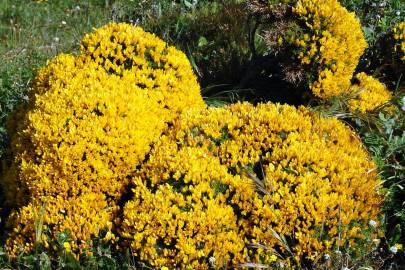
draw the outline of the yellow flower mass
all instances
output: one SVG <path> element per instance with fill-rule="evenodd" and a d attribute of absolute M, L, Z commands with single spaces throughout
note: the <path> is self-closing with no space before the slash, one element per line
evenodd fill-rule
<path fill-rule="evenodd" d="M 60 54 L 40 71 L 34 83 L 29 105 L 18 113 L 18 124 L 11 124 L 13 162 L 0 181 L 5 191 L 8 205 L 17 208 L 8 221 L 11 232 L 7 241 L 7 248 L 14 256 L 21 250 L 30 252 L 35 242 L 35 222 L 38 218 L 37 212 L 44 208 L 42 232 L 49 232 L 51 236 L 43 234 L 41 240 L 46 247 L 60 232 L 69 231 L 71 239 L 71 250 L 75 252 L 91 245 L 91 239 L 98 236 L 102 230 L 107 230 L 106 239 L 111 237 L 112 222 L 119 207 L 118 202 L 126 190 L 129 176 L 150 150 L 151 145 L 156 141 L 167 126 L 184 108 L 191 106 L 201 108 L 205 106 L 200 93 L 200 89 L 186 56 L 172 47 L 168 47 L 163 41 L 137 27 L 124 24 L 110 24 L 83 38 L 82 54 L 78 56 Z M 115 57 L 112 52 L 118 53 L 117 59 L 112 60 L 113 69 L 107 68 L 109 61 Z M 90 46 L 98 43 L 103 49 L 98 55 L 98 50 Z M 109 43 L 105 44 L 105 37 Z"/>
<path fill-rule="evenodd" d="M 401 22 L 394 27 L 393 32 L 393 36 L 395 40 L 397 43 L 395 49 L 397 51 L 400 53 L 401 57 L 402 60 L 405 61 L 405 22 Z"/>
<path fill-rule="evenodd" d="M 308 66 L 313 74 L 314 78 L 310 82 L 310 88 L 313 94 L 318 98 L 325 99 L 345 93 L 350 89 L 350 81 L 361 56 L 366 48 L 367 44 L 359 21 L 355 16 L 355 14 L 348 11 L 340 4 L 338 0 L 298 0 L 293 9 L 293 13 L 298 16 L 299 20 L 304 26 L 304 33 L 297 36 L 290 41 L 298 50 L 298 58 L 302 64 Z"/>
<path fill-rule="evenodd" d="M 148 94 L 160 103 L 172 113 L 177 113 L 190 106 L 203 107 L 205 106 L 200 94 L 200 88 L 189 61 L 185 54 L 174 47 L 168 45 L 153 34 L 145 32 L 139 27 L 134 27 L 128 24 L 122 23 L 111 23 L 96 30 L 92 33 L 85 36 L 81 43 L 81 53 L 88 61 L 97 63 L 101 67 L 111 74 L 135 76 L 135 84 L 140 88 L 150 90 Z"/>
<path fill-rule="evenodd" d="M 378 107 L 388 102 L 392 98 L 391 94 L 384 85 L 376 79 L 364 73 L 360 73 L 356 75 L 357 80 L 358 78 L 359 83 L 351 85 L 351 94 L 355 96 L 349 102 L 349 109 L 354 112 L 359 111 L 365 113 L 372 111 Z"/>
<path fill-rule="evenodd" d="M 68 239 L 62 243 L 64 250 L 76 256 L 92 247 L 95 238 L 122 248 L 130 247 L 136 259 L 158 269 L 201 269 L 235 267 L 244 263 L 274 264 L 278 259 L 273 250 L 277 250 L 290 265 L 317 260 L 337 247 L 343 248 L 360 244 L 370 220 L 377 220 L 381 198 L 376 191 L 379 185 L 376 168 L 354 133 L 337 119 L 322 118 L 302 107 L 297 108 L 285 105 L 240 103 L 221 108 L 206 108 L 190 64 L 184 54 L 138 27 L 123 24 L 111 23 L 83 37 L 80 55 L 60 54 L 39 72 L 34 82 L 29 104 L 18 111 L 10 121 L 11 154 L 14 158 L 0 179 L 8 207 L 13 209 L 7 221 L 8 237 L 6 241 L 7 252 L 14 257 L 23 252 L 31 252 L 39 242 L 45 249 L 52 250 L 60 232 L 68 234 Z M 332 96 L 345 87 L 347 77 L 351 77 L 358 57 L 362 49 L 361 30 L 351 29 L 358 21 L 335 1 L 327 0 L 325 5 L 303 0 L 297 2 L 294 12 L 307 20 L 307 25 L 314 37 L 308 37 L 307 43 L 315 53 L 307 58 L 319 62 L 319 70 L 330 67 L 330 83 L 319 79 L 319 88 L 331 91 L 312 90 L 320 97 Z M 359 74 L 360 85 L 348 89 L 358 93 L 358 104 L 352 104 L 353 108 L 366 111 L 382 102 L 374 93 L 385 93 L 378 82 L 364 74 Z M 284 236 L 291 249 L 291 255 L 275 236 Z M 344 18 L 337 17 L 327 23 L 333 8 Z"/>
<path fill-rule="evenodd" d="M 256 107 L 247 103 L 220 108 L 188 110 L 174 122 L 174 126 L 163 135 L 150 153 L 149 158 L 132 177 L 133 197 L 125 206 L 120 234 L 130 245 L 136 256 L 158 268 L 163 266 L 180 269 L 209 269 L 209 258 L 214 257 L 216 267 L 235 266 L 241 263 L 273 263 L 275 258 L 272 248 L 288 253 L 275 237 L 273 232 L 286 236 L 294 257 L 288 261 L 316 260 L 334 248 L 354 245 L 361 239 L 370 219 L 376 219 L 381 199 L 376 192 L 379 182 L 375 166 L 353 132 L 336 119 L 323 119 L 301 107 L 297 109 L 285 105 L 261 104 Z"/>

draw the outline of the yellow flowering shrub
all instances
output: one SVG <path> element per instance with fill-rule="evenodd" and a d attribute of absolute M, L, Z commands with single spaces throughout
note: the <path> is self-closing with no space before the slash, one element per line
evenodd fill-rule
<path fill-rule="evenodd" d="M 60 233 L 67 233 L 69 236 L 69 246 L 71 251 L 77 252 L 79 248 L 84 248 L 91 247 L 93 237 L 97 237 L 104 231 L 111 233 L 112 226 L 112 222 L 116 208 L 112 203 L 109 203 L 104 194 L 84 191 L 82 195 L 69 197 L 54 195 L 47 195 L 40 198 L 34 198 L 28 205 L 23 207 L 17 212 L 13 212 L 10 217 L 8 226 L 14 228 L 6 242 L 6 246 L 10 255 L 14 256 L 22 252 L 29 252 L 33 250 L 37 242 L 43 244 L 44 248 L 56 251 L 55 241 Z M 38 235 L 38 228 L 43 232 Z M 39 225 L 41 221 L 43 222 L 43 226 Z"/>
<path fill-rule="evenodd" d="M 127 177 L 149 150 L 150 146 L 160 135 L 165 126 L 161 109 L 143 90 L 127 86 L 133 84 L 133 78 L 129 77 L 124 79 L 114 75 L 109 75 L 102 70 L 98 70 L 89 65 L 69 80 L 68 85 L 54 84 L 44 93 L 36 96 L 35 103 L 24 120 L 23 127 L 17 134 L 14 144 L 16 156 L 16 178 L 6 180 L 15 182 L 19 185 L 25 185 L 29 192 L 31 204 L 22 208 L 19 223 L 33 229 L 33 219 L 28 226 L 27 218 L 32 217 L 32 212 L 43 204 L 46 209 L 44 229 L 49 228 L 55 234 L 61 232 L 58 228 L 69 228 L 73 236 L 85 242 L 76 241 L 81 246 L 86 245 L 85 241 L 96 235 L 111 219 L 96 218 L 87 208 L 91 208 L 102 216 L 112 212 L 116 206 L 116 202 L 124 191 L 127 183 Z M 19 244 L 18 238 L 21 233 L 25 237 L 34 237 L 24 233 L 25 229 L 20 232 L 17 225 L 14 231 L 16 239 L 12 236 L 12 245 L 16 252 Z M 103 208 L 95 208 L 83 198 L 89 194 L 95 194 L 99 197 L 96 205 Z M 82 217 L 88 226 L 83 227 L 71 221 L 75 216 Z M 78 248 L 73 243 L 72 248 Z M 84 205 L 73 206 L 79 203 Z M 69 210 L 74 207 L 75 211 Z"/>
<path fill-rule="evenodd" d="M 193 109 L 186 111 L 160 139 L 150 153 L 148 159 L 132 177 L 133 198 L 125 204 L 119 236 L 127 240 L 136 256 L 154 267 L 165 267 L 183 269 L 208 269 L 214 260 L 216 267 L 233 267 L 243 263 L 273 263 L 275 259 L 274 249 L 285 255 L 289 254 L 276 238 L 275 233 L 285 236 L 293 254 L 286 262 L 298 264 L 304 260 L 315 260 L 336 247 L 354 246 L 361 239 L 370 219 L 376 219 L 381 199 L 376 192 L 379 182 L 375 166 L 353 132 L 338 120 L 321 118 L 302 107 L 298 109 L 286 105 L 260 104 L 256 107 L 247 103 L 241 103 L 222 108 L 212 108 L 207 110 Z"/>
<path fill-rule="evenodd" d="M 110 24 L 83 38 L 81 55 L 59 55 L 39 72 L 34 82 L 29 105 L 18 113 L 18 125 L 11 125 L 13 162 L 0 179 L 0 183 L 4 189 L 9 207 L 17 208 L 11 215 L 8 222 L 10 232 L 7 242 L 7 249 L 12 256 L 18 254 L 19 250 L 31 251 L 37 239 L 35 224 L 38 218 L 38 209 L 44 209 L 42 231 L 47 233 L 39 240 L 47 247 L 61 232 L 68 231 L 71 236 L 70 248 L 75 254 L 92 245 L 92 239 L 99 236 L 101 231 L 107 230 L 110 238 L 114 238 L 110 231 L 119 207 L 118 202 L 127 191 L 128 177 L 145 157 L 169 123 L 186 107 L 205 108 L 198 84 L 185 55 L 172 47 L 168 47 L 163 41 L 137 27 L 124 24 Z M 117 48 L 126 47 L 122 52 L 132 59 L 124 60 L 125 68 L 112 71 L 105 66 L 114 55 L 96 56 L 97 49 L 91 53 L 84 48 L 91 48 L 92 41 L 98 43 L 107 51 L 110 45 L 116 53 L 120 52 Z M 102 33 L 114 36 L 123 44 L 104 43 L 104 37 Z M 158 67 L 149 62 L 158 61 Z"/>
<path fill-rule="evenodd" d="M 321 99 L 328 99 L 334 96 L 348 93 L 351 83 L 352 76 L 367 45 L 360 23 L 354 13 L 350 12 L 336 0 L 309 0 L 267 1 L 250 0 L 249 4 L 251 12 L 261 15 L 264 26 L 262 32 L 265 41 L 272 55 L 279 63 L 284 81 L 307 88 L 314 97 Z"/>
<path fill-rule="evenodd" d="M 399 52 L 403 61 L 405 61 L 405 22 L 401 22 L 394 27 L 393 31 L 393 35 L 395 40 L 397 44 L 396 45 L 395 50 Z"/>
<path fill-rule="evenodd" d="M 363 113 L 369 112 L 382 105 L 388 102 L 392 98 L 391 94 L 387 89 L 384 84 L 380 82 L 376 79 L 364 73 L 360 73 L 356 75 L 357 80 L 358 78 L 359 83 L 352 85 L 351 90 L 352 94 L 355 95 L 353 99 L 349 100 L 349 107 L 350 111 L 359 111 Z"/>
<path fill-rule="evenodd" d="M 142 28 L 123 23 L 111 23 L 85 36 L 81 43 L 81 54 L 90 61 L 97 63 L 109 73 L 119 75 L 130 74 L 136 78 L 136 84 L 141 88 L 154 90 L 149 93 L 156 99 L 161 102 L 172 112 L 176 113 L 191 106 L 204 106 L 200 93 L 200 88 L 192 69 L 188 59 L 184 53 L 172 46 L 168 46 L 165 42 L 157 37 L 153 34 L 145 32 Z"/>
<path fill-rule="evenodd" d="M 302 64 L 311 66 L 311 69 L 315 70 L 314 79 L 310 84 L 310 88 L 314 95 L 320 98 L 325 99 L 342 94 L 349 89 L 351 79 L 361 56 L 366 48 L 367 44 L 359 21 L 355 16 L 355 14 L 348 11 L 336 0 L 298 0 L 293 10 L 294 13 L 305 26 L 304 34 L 296 37 L 293 41 L 299 52 L 298 57 Z"/>
<path fill-rule="evenodd" d="M 68 85 L 70 80 L 74 77 L 76 73 L 80 71 L 84 68 L 84 64 L 83 59 L 69 54 L 62 54 L 64 53 L 58 55 L 53 59 L 44 67 L 38 71 L 30 93 L 34 99 L 36 94 L 41 95 L 48 91 L 51 86 L 58 85 L 62 87 Z"/>
<path fill-rule="evenodd" d="M 20 131 L 26 128 L 27 122 L 27 112 L 31 110 L 35 107 L 35 100 L 37 95 L 43 95 L 51 86 L 63 88 L 74 75 L 77 72 L 83 68 L 83 63 L 78 61 L 73 55 L 61 54 L 56 57 L 46 66 L 39 71 L 35 79 L 30 94 L 30 102 L 26 105 L 18 108 L 16 112 L 12 114 L 7 124 L 7 129 L 12 138 L 11 151 L 15 159 L 0 177 L 0 183 L 5 189 L 6 204 L 10 207 L 20 206 L 27 202 L 28 198 L 26 194 L 28 192 L 24 181 L 15 181 L 18 177 L 19 166 L 22 162 L 21 155 L 16 154 L 20 152 L 28 156 L 36 155 L 34 147 L 27 147 L 24 149 L 24 145 L 31 145 L 31 134 Z"/>

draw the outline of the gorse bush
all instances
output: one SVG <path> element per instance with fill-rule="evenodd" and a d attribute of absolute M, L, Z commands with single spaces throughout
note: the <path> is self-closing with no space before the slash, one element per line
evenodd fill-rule
<path fill-rule="evenodd" d="M 357 71 L 375 75 L 393 90 L 403 75 L 405 68 L 400 66 L 400 59 L 398 54 L 393 54 L 393 46 L 395 43 L 392 33 L 393 28 L 405 19 L 405 2 L 401 0 L 340 0 L 341 4 L 351 11 L 356 13 L 361 22 L 363 30 L 369 46 L 364 54 L 361 58 Z"/>
<path fill-rule="evenodd" d="M 309 0 L 287 1 L 274 1 L 267 4 L 254 0 L 249 2 L 249 8 L 253 15 L 257 16 L 262 25 L 260 29 L 268 48 L 268 57 L 273 60 L 269 62 L 278 65 L 279 69 L 268 67 L 273 77 L 282 77 L 284 81 L 288 82 L 291 94 L 300 96 L 298 104 L 306 104 L 312 100 L 319 103 L 327 103 L 336 98 L 345 100 L 345 97 L 350 97 L 347 107 L 352 112 L 357 111 L 363 113 L 370 112 L 390 101 L 391 95 L 387 88 L 382 83 L 363 72 L 354 75 L 361 57 L 367 47 L 367 43 L 359 21 L 354 14 L 348 11 L 336 0 L 325 1 Z"/>
<path fill-rule="evenodd" d="M 159 103 L 162 103 L 163 107 L 175 113 L 192 105 L 201 106 L 204 104 L 200 95 L 200 88 L 191 67 L 190 63 L 184 53 L 171 46 L 167 46 L 167 44 L 152 34 L 144 32 L 141 28 L 132 26 L 128 24 L 111 24 L 97 30 L 93 34 L 84 36 L 81 45 L 81 53 L 88 59 L 97 63 L 109 73 L 113 74 L 135 76 L 136 85 L 143 89 L 150 89 L 149 95 Z"/>
<path fill-rule="evenodd" d="M 351 130 L 335 119 L 321 118 L 303 108 L 296 109 L 286 105 L 261 104 L 256 107 L 246 103 L 215 109 L 186 111 L 161 138 L 150 153 L 149 158 L 132 177 L 133 198 L 125 205 L 120 235 L 129 242 L 136 256 L 155 267 L 166 266 L 183 269 L 208 269 L 214 261 L 216 267 L 234 267 L 244 263 L 272 264 L 279 256 L 294 267 L 315 261 L 335 249 L 356 248 L 365 237 L 369 220 L 377 220 L 381 198 L 377 193 L 379 182 L 375 166 L 358 139 Z M 277 239 L 276 235 L 285 237 L 289 247 L 282 245 Z"/>
<path fill-rule="evenodd" d="M 349 110 L 354 112 L 357 111 L 364 113 L 371 111 L 387 103 L 392 97 L 390 93 L 382 83 L 376 79 L 364 73 L 360 73 L 355 76 L 357 82 L 352 84 L 350 91 L 354 96 L 348 103 L 349 106 Z"/>
<path fill-rule="evenodd" d="M 381 182 L 376 166 L 354 131 L 335 118 L 325 118 L 303 107 L 296 108 L 288 105 L 238 103 L 220 108 L 207 108 L 200 94 L 200 88 L 190 63 L 185 54 L 139 27 L 123 23 L 111 23 L 83 37 L 78 55 L 60 54 L 39 71 L 32 85 L 28 104 L 22 106 L 9 120 L 8 129 L 12 140 L 8 155 L 12 160 L 3 163 L 0 185 L 8 215 L 4 233 L 6 251 L 15 262 L 21 254 L 37 254 L 42 251 L 78 258 L 92 258 L 92 252 L 102 253 L 104 247 L 120 254 L 128 251 L 141 266 L 166 269 L 218 269 L 260 267 L 314 268 L 319 261 L 336 251 L 361 257 L 377 236 L 382 196 L 380 189 Z M 264 23 L 261 29 L 269 48 L 266 57 L 286 60 L 279 66 L 306 89 L 303 93 L 319 100 L 328 100 L 336 96 L 348 97 L 349 110 L 366 114 L 384 106 L 391 97 L 383 83 L 365 73 L 359 73 L 353 78 L 360 57 L 367 46 L 358 20 L 335 0 L 294 0 L 290 1 L 271 1 L 264 6 L 261 1 L 249 1 L 249 9 L 255 12 L 257 24 Z M 199 7 L 204 7 L 198 18 L 208 19 L 210 7 L 218 14 L 232 6 L 239 15 L 243 3 L 234 0 L 230 6 L 185 1 L 172 6 L 184 6 L 192 13 Z M 228 47 L 207 27 L 212 41 L 201 35 L 198 41 L 201 54 L 213 44 L 222 44 L 226 49 L 212 58 L 232 55 L 238 44 Z M 229 26 L 233 18 L 229 13 L 218 20 Z M 136 5 L 159 3 L 152 1 L 144 1 Z M 186 33 L 195 38 L 200 33 Z M 204 72 L 210 72 L 211 65 Z"/>
<path fill-rule="evenodd" d="M 18 246 L 24 243 L 34 243 L 31 238 L 35 235 L 33 213 L 38 213 L 42 205 L 46 210 L 44 217 L 45 228 L 49 227 L 56 233 L 66 230 L 70 231 L 75 242 L 90 239 L 90 235 L 96 235 L 112 218 L 108 217 L 114 210 L 116 202 L 125 189 L 126 177 L 149 150 L 149 144 L 158 138 L 164 126 L 159 106 L 149 99 L 145 93 L 121 83 L 121 78 L 110 76 L 103 71 L 91 71 L 85 68 L 70 79 L 67 86 L 55 85 L 42 95 L 36 95 L 34 109 L 28 112 L 27 117 L 21 124 L 25 124 L 18 132 L 19 136 L 13 141 L 16 163 L 5 177 L 6 181 L 14 181 L 22 183 L 16 187 L 26 184 L 26 188 L 32 198 L 29 205 L 23 208 L 16 218 L 18 220 L 14 230 L 16 239 L 11 236 L 12 246 L 18 251 Z M 15 195 L 12 183 L 4 188 L 10 193 L 9 198 Z M 20 193 L 22 201 L 27 197 L 25 193 Z M 42 240 L 46 243 L 46 234 Z M 16 175 L 14 180 L 12 174 Z M 31 234 L 26 231 L 31 230 Z"/>
<path fill-rule="evenodd" d="M 270 49 L 288 59 L 293 58 L 295 65 L 299 64 L 300 68 L 289 67 L 288 60 L 285 69 L 293 80 L 304 81 L 309 87 L 312 94 L 321 99 L 326 99 L 343 93 L 349 89 L 351 79 L 360 58 L 367 46 L 360 23 L 353 13 L 348 12 L 337 0 L 320 1 L 316 0 L 299 0 L 286 3 L 282 1 L 275 1 L 280 3 L 265 5 L 258 1 L 251 1 L 251 10 L 261 15 L 268 27 L 263 27 L 264 37 Z"/>
<path fill-rule="evenodd" d="M 315 95 L 321 98 L 326 98 L 340 94 L 348 88 L 352 76 L 360 58 L 367 46 L 360 24 L 353 13 L 350 13 L 335 0 L 323 1 L 302 0 L 297 2 L 296 6 L 293 9 L 294 14 L 298 15 L 301 23 L 305 24 L 308 33 L 302 37 L 299 36 L 293 41 L 299 49 L 298 58 L 303 65 L 312 64 L 318 72 L 313 81 L 310 81 L 310 88 Z"/>
<path fill-rule="evenodd" d="M 124 24 L 110 24 L 83 38 L 82 55 L 60 55 L 39 72 L 35 82 L 30 103 L 15 116 L 21 118 L 17 126 L 11 126 L 13 162 L 3 176 L 1 182 L 9 207 L 19 207 L 10 217 L 8 226 L 12 228 L 7 241 L 7 249 L 14 256 L 21 250 L 30 251 L 39 240 L 46 248 L 49 241 L 56 238 L 57 234 L 68 230 L 71 236 L 71 250 L 76 252 L 91 245 L 91 239 L 98 236 L 102 230 L 108 230 L 107 238 L 111 238 L 112 222 L 119 207 L 118 202 L 125 193 L 129 176 L 150 150 L 150 145 L 158 139 L 166 126 L 186 107 L 205 107 L 197 82 L 186 56 L 172 47 L 168 47 L 164 42 L 139 28 Z M 43 224 L 38 226 L 43 235 L 38 235 L 38 227 L 34 223 L 39 217 Z"/>

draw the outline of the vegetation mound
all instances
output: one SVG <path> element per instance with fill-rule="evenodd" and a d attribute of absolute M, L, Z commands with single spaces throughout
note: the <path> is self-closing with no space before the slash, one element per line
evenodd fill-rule
<path fill-rule="evenodd" d="M 201 107 L 205 106 L 199 91 L 199 86 L 185 55 L 140 28 L 124 24 L 109 24 L 83 39 L 82 46 L 88 48 L 91 52 L 84 50 L 80 56 L 60 55 L 39 72 L 35 82 L 30 104 L 16 114 L 22 119 L 12 129 L 12 153 L 14 160 L 2 178 L 1 182 L 9 207 L 19 208 L 12 213 L 8 226 L 12 229 L 7 242 L 10 253 L 16 255 L 20 250 L 31 251 L 39 240 L 46 246 L 61 233 L 67 231 L 71 237 L 71 249 L 75 251 L 91 246 L 91 239 L 98 236 L 102 230 L 110 231 L 122 196 L 126 193 L 129 176 L 148 153 L 152 144 L 156 141 L 167 126 L 183 109 L 190 106 Z M 93 43 L 99 45 L 98 49 L 90 49 Z M 39 229 L 36 223 L 39 218 L 41 222 Z M 38 236 L 38 229 L 45 233 Z M 119 66 L 120 60 L 126 66 Z M 116 53 L 113 60 L 112 52 Z"/>
<path fill-rule="evenodd" d="M 247 103 L 239 103 L 228 107 L 203 110 L 194 109 L 185 112 L 156 144 L 147 161 L 133 177 L 133 198 L 125 205 L 123 221 L 120 230 L 121 237 L 128 240 L 134 253 L 142 260 L 158 267 L 208 269 L 213 257 L 218 268 L 246 263 L 270 264 L 280 257 L 292 264 L 315 261 L 336 248 L 357 247 L 368 230 L 368 222 L 377 218 L 381 197 L 376 193 L 379 183 L 374 164 L 352 131 L 336 119 L 321 118 L 302 107 L 298 109 L 285 105 L 261 104 L 256 107 Z M 285 237 L 288 248 L 280 243 L 280 236 Z"/>

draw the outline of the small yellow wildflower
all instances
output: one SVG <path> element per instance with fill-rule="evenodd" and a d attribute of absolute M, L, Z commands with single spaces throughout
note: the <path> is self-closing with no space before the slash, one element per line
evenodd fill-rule
<path fill-rule="evenodd" d="M 394 27 L 393 32 L 393 36 L 396 42 L 394 49 L 396 51 L 400 53 L 400 56 L 403 61 L 405 61 L 405 21 L 403 22 L 401 22 Z"/>
<path fill-rule="evenodd" d="M 394 245 L 397 249 L 398 250 L 403 250 L 403 245 L 399 243 L 398 243 Z"/>
<path fill-rule="evenodd" d="M 66 251 L 67 252 L 71 252 L 71 246 L 69 242 L 64 242 L 63 245 Z"/>

